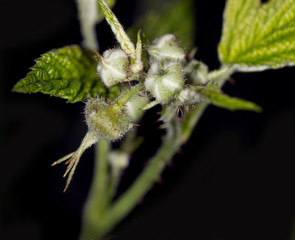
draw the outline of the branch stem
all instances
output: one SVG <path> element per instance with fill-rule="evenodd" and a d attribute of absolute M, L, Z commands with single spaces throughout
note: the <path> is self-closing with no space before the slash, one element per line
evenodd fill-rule
<path fill-rule="evenodd" d="M 110 142 L 103 140 L 99 140 L 96 146 L 95 156 L 96 155 L 94 166 L 94 174 L 90 191 L 87 201 L 84 208 L 82 220 L 82 228 L 80 236 L 80 240 L 96 239 L 100 239 L 101 235 L 101 228 L 102 218 L 107 208 L 109 198 L 108 197 L 109 178 L 108 173 L 108 163 L 107 158 L 110 148 Z"/>
<path fill-rule="evenodd" d="M 80 21 L 80 24 L 81 34 L 83 37 L 83 45 L 87 48 L 92 50 L 95 49 L 99 52 L 99 46 L 96 35 L 96 25 L 98 17 L 97 5 L 97 1 L 95 0 L 76 0 L 78 9 L 78 13 Z"/>

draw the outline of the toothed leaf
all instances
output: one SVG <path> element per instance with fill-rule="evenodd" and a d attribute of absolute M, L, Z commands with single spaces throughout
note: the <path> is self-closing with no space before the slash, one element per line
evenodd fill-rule
<path fill-rule="evenodd" d="M 73 45 L 62 48 L 49 51 L 36 60 L 36 64 L 32 67 L 30 72 L 14 86 L 13 91 L 24 93 L 34 93 L 39 92 L 53 96 L 68 99 L 68 102 L 72 103 L 86 99 L 90 95 L 95 96 L 108 97 L 112 98 L 117 96 L 118 87 L 108 90 L 96 74 L 96 68 L 97 64 L 93 57 L 93 53 L 90 51 L 84 50 L 78 46 Z"/>
<path fill-rule="evenodd" d="M 264 68 L 257 68 L 257 66 L 264 66 L 268 68 L 277 68 L 295 64 L 295 0 L 271 0 L 262 5 L 259 0 L 228 0 L 224 14 L 223 32 L 218 51 L 220 60 L 224 64 L 238 64 L 243 66 L 254 67 L 253 70 L 266 69 Z"/>

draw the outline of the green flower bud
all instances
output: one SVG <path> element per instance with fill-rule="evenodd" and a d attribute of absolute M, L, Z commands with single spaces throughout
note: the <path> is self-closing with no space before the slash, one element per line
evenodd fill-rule
<path fill-rule="evenodd" d="M 177 62 L 166 62 L 160 61 L 162 62 L 156 62 L 152 64 L 147 74 L 145 81 L 145 86 L 148 91 L 155 97 L 157 101 L 164 103 L 168 102 L 169 100 L 173 98 L 175 94 L 179 92 L 184 87 L 184 81 L 181 64 Z"/>
<path fill-rule="evenodd" d="M 107 140 L 114 141 L 120 139 L 133 126 L 125 110 L 126 103 L 141 91 L 143 90 L 143 84 L 138 84 L 127 91 L 122 93 L 119 97 L 110 104 L 106 103 L 103 99 L 97 98 L 91 98 L 87 101 L 86 105 L 85 110 L 86 121 L 88 126 L 88 131 L 81 144 L 78 149 L 74 152 L 69 154 L 53 163 L 53 166 L 62 162 L 67 161 L 68 166 L 66 171 L 64 177 L 68 176 L 67 182 L 64 191 L 68 188 L 76 168 L 81 156 L 85 150 L 91 146 L 99 140 Z"/>
<path fill-rule="evenodd" d="M 208 81 L 207 74 L 208 76 L 208 66 L 201 62 L 196 60 L 192 60 L 185 66 L 184 71 L 192 81 L 193 84 L 196 85 L 202 85 L 207 83 Z"/>
<path fill-rule="evenodd" d="M 92 98 L 87 101 L 85 110 L 86 116 L 86 121 L 90 132 L 93 132 L 97 137 L 97 139 L 100 139 L 114 141 L 119 139 L 123 137 L 130 129 L 132 125 L 126 112 L 124 108 L 118 109 L 115 104 L 108 104 L 103 100 L 99 98 Z"/>
<path fill-rule="evenodd" d="M 157 38 L 152 41 L 150 47 L 148 48 L 148 52 L 150 56 L 150 62 L 152 63 L 156 61 L 165 60 L 165 59 L 173 61 L 179 61 L 179 62 L 183 61 L 185 57 L 185 53 L 184 50 L 179 44 L 176 38 L 173 34 L 166 34 L 162 36 Z"/>
<path fill-rule="evenodd" d="M 107 87 L 110 87 L 120 82 L 126 81 L 127 75 L 128 58 L 126 54 L 123 50 L 117 49 L 110 49 L 112 50 L 108 50 L 103 53 L 103 57 L 100 57 L 100 59 L 99 63 L 97 67 L 97 71 L 103 81 Z"/>

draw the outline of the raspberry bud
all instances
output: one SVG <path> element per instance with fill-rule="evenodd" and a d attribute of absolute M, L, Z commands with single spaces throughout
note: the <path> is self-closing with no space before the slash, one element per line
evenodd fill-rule
<path fill-rule="evenodd" d="M 126 81 L 127 74 L 128 58 L 126 54 L 123 50 L 117 49 L 112 49 L 104 52 L 102 57 L 100 57 L 100 59 L 99 63 L 97 67 L 97 71 L 103 81 L 107 87 L 110 87 L 120 82 Z"/>
<path fill-rule="evenodd" d="M 205 64 L 201 62 L 196 60 L 192 60 L 192 61 L 188 63 L 184 69 L 184 71 L 192 81 L 193 84 L 196 85 L 202 85 L 207 83 L 208 81 L 207 74 L 208 76 L 208 68 Z"/>
<path fill-rule="evenodd" d="M 91 146 L 99 140 L 107 140 L 114 141 L 119 139 L 131 129 L 132 125 L 126 112 L 125 107 L 127 102 L 140 92 L 143 88 L 142 84 L 138 84 L 127 91 L 123 93 L 113 102 L 109 104 L 102 99 L 98 98 L 91 98 L 87 101 L 85 109 L 86 120 L 88 127 L 88 131 L 81 144 L 77 150 L 73 153 L 69 154 L 53 163 L 53 166 L 67 160 L 68 167 L 64 175 L 65 178 L 68 174 L 67 182 L 64 191 L 68 188 L 76 168 L 81 156 L 85 150 Z"/>
<path fill-rule="evenodd" d="M 86 114 L 86 120 L 89 130 L 94 133 L 97 137 L 97 139 L 100 139 L 114 141 L 119 139 L 125 135 L 129 130 L 132 126 L 124 108 L 117 109 L 116 104 L 107 104 L 104 100 L 97 98 L 90 98 L 86 104 L 85 112 Z"/>
<path fill-rule="evenodd" d="M 152 64 L 147 74 L 145 81 L 145 86 L 148 91 L 155 97 L 157 101 L 164 103 L 169 101 L 177 93 L 182 89 L 184 85 L 184 81 L 181 64 L 177 62 L 166 62 L 160 61 L 162 62 L 156 62 Z"/>
<path fill-rule="evenodd" d="M 151 42 L 151 46 L 148 48 L 148 52 L 150 56 L 150 62 L 154 63 L 153 62 L 167 59 L 168 60 L 175 61 L 179 61 L 179 62 L 183 61 L 185 57 L 185 53 L 184 50 L 179 44 L 176 38 L 173 34 L 166 34 L 162 36 L 155 39 Z"/>

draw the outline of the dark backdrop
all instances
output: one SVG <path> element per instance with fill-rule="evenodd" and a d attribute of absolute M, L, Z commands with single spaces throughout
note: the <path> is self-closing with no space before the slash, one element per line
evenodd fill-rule
<path fill-rule="evenodd" d="M 161 183 L 156 184 L 151 191 L 125 221 L 118 226 L 113 233 L 113 239 L 143 240 L 154 239 L 195 239 L 206 240 L 221 239 L 226 240 L 235 239 L 290 239 L 294 209 L 294 136 L 295 132 L 294 89 L 294 68 L 285 68 L 280 70 L 234 75 L 235 84 L 225 84 L 224 91 L 230 94 L 254 101 L 263 107 L 264 111 L 260 114 L 248 112 L 233 112 L 210 106 L 206 111 L 191 138 L 164 173 Z M 81 39 L 74 0 L 35 0 L 17 1 L 0 0 L 0 107 L 1 111 L 0 126 L 0 239 L 76 239 L 79 231 L 81 209 L 86 198 L 92 172 L 93 149 L 87 151 L 83 156 L 69 190 L 64 194 L 62 190 L 65 183 L 62 177 L 64 166 L 50 167 L 52 162 L 77 148 L 87 129 L 83 122 L 83 103 L 66 104 L 64 100 L 40 94 L 25 95 L 10 92 L 13 86 L 19 79 L 24 77 L 39 55 L 53 48 L 58 48 L 69 44 L 80 43 Z M 197 33 L 195 42 L 198 47 L 197 57 L 214 69 L 219 66 L 216 48 L 220 38 L 224 1 L 217 0 L 199 1 L 195 5 L 197 17 Z M 122 1 L 118 0 L 118 4 L 114 10 L 127 28 L 134 19 L 135 0 Z M 99 27 L 101 46 L 105 48 L 113 45 L 112 33 L 104 22 Z M 134 159 L 130 171 L 125 173 L 123 187 L 129 183 L 144 164 L 146 159 Z M 155 120 L 155 115 L 151 110 L 145 123 Z M 149 132 L 142 126 L 140 132 Z M 155 131 L 150 139 L 157 138 Z M 145 156 L 143 150 L 140 155 Z"/>

